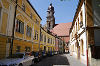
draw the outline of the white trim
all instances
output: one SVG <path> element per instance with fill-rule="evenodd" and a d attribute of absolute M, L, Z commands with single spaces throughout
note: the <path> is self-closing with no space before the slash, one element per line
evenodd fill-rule
<path fill-rule="evenodd" d="M 8 15 L 7 17 L 7 23 L 8 23 L 8 17 L 9 15 L 8 14 L 9 14 L 8 9 L 4 8 L 1 9 L 1 25 L 0 26 L 2 25 L 2 18 L 4 13 L 6 13 Z M 7 26 L 6 26 L 6 35 L 7 35 Z M 0 31 L 1 31 L 1 28 L 0 28 Z M 9 25 L 7 24 L 7 25 Z"/>
<path fill-rule="evenodd" d="M 15 36 L 15 39 L 21 40 L 20 39 L 24 41 L 31 42 L 32 42 L 34 41 L 28 40 L 21 38 Z"/>
<path fill-rule="evenodd" d="M 9 4 L 9 12 L 8 10 L 9 14 L 8 12 L 7 24 L 6 31 L 6 35 L 8 35 L 9 31 L 9 23 L 10 19 L 9 21 L 10 15 L 11 4 L 10 6 Z"/>
<path fill-rule="evenodd" d="M 28 16 L 23 12 L 25 11 L 20 10 L 22 9 L 18 7 L 17 11 L 18 10 L 22 15 L 23 13 L 23 17 L 24 15 L 27 19 L 28 17 L 29 22 L 35 23 L 34 22 L 36 21 L 33 20 Z"/>
<path fill-rule="evenodd" d="M 2 35 L 8 36 L 6 34 L 0 33 Z"/>
<path fill-rule="evenodd" d="M 23 14 L 22 16 L 21 13 L 17 13 L 19 14 L 16 14 L 16 17 L 20 15 L 20 17 L 21 15 L 24 20 L 24 18 Z"/>
<path fill-rule="evenodd" d="M 36 44 L 38 44 L 38 42 L 33 42 Z"/>
<path fill-rule="evenodd" d="M 4 7 L 2 1 L 0 0 L 0 2 L 3 9 Z"/>
<path fill-rule="evenodd" d="M 34 34 L 34 23 L 33 26 L 31 34 L 31 39 L 33 42 Z"/>
<path fill-rule="evenodd" d="M 10 43 L 6 43 L 6 57 L 10 56 L 9 55 L 10 45 Z"/>

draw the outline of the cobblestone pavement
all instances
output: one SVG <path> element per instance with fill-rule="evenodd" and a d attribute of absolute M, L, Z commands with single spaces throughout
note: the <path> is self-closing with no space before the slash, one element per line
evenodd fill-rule
<path fill-rule="evenodd" d="M 43 58 L 39 63 L 35 63 L 34 65 L 31 66 L 69 66 L 69 63 L 67 58 L 66 55 L 62 54 L 58 54 L 60 55 L 56 55 L 49 57 Z"/>

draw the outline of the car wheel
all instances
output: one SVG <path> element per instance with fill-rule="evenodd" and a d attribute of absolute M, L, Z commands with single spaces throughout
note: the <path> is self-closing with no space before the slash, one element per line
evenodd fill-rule
<path fill-rule="evenodd" d="M 21 64 L 17 65 L 20 66 L 24 66 Z"/>

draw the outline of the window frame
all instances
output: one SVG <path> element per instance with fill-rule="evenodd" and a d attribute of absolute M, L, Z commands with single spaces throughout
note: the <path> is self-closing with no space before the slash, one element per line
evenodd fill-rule
<path fill-rule="evenodd" d="M 26 29 L 27 27 L 26 34 L 29 38 L 30 36 L 31 38 L 32 32 L 32 28 L 31 27 L 27 25 Z"/>
<path fill-rule="evenodd" d="M 16 22 L 16 30 L 15 28 L 16 32 L 22 33 L 20 34 L 24 34 L 24 22 L 20 21 L 22 20 L 17 19 Z"/>

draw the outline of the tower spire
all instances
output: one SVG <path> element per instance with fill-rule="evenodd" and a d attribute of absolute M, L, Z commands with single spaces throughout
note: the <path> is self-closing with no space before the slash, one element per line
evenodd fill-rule
<path fill-rule="evenodd" d="M 49 5 L 47 12 L 47 18 L 46 16 L 47 20 L 47 30 L 51 30 L 54 26 L 55 25 L 55 21 L 54 12 L 55 14 L 54 7 L 53 8 L 52 3 L 50 3 L 50 7 Z"/>

